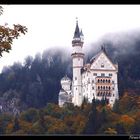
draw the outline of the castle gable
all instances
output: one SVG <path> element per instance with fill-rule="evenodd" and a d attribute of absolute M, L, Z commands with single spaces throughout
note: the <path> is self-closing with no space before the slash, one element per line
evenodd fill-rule
<path fill-rule="evenodd" d="M 116 67 L 115 66 L 105 53 L 104 51 L 101 51 L 99 54 L 92 59 L 91 68 L 92 69 L 97 70 L 95 69 L 106 70 L 116 70 Z"/>

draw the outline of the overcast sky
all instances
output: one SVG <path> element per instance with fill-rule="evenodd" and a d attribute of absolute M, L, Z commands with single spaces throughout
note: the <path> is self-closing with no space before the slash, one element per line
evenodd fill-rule
<path fill-rule="evenodd" d="M 0 72 L 3 66 L 12 64 L 18 61 L 23 62 L 26 56 L 30 55 L 34 56 L 38 52 L 42 53 L 42 51 L 55 46 L 62 47 L 71 48 L 71 43 L 75 27 L 76 22 L 76 18 L 78 16 L 79 26 L 83 31 L 85 39 L 85 46 L 88 47 L 88 44 L 93 43 L 97 41 L 104 35 L 108 33 L 119 32 L 131 30 L 136 29 L 140 29 L 140 5 L 3 5 L 4 11 L 3 15 L 0 18 L 0 24 L 3 25 L 6 23 L 8 23 L 10 27 L 13 24 L 19 24 L 24 25 L 28 28 L 28 32 L 26 35 L 22 35 L 19 39 L 14 41 L 12 48 L 12 52 L 11 50 L 10 53 L 4 53 L 3 57 L 0 60 Z"/>

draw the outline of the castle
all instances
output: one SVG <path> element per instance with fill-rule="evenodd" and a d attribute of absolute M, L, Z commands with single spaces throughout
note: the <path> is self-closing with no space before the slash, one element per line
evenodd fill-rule
<path fill-rule="evenodd" d="M 91 58 L 89 63 L 85 64 L 84 63 L 84 54 L 82 50 L 84 42 L 84 37 L 81 29 L 81 32 L 78 25 L 78 21 L 76 21 L 76 26 L 72 43 L 73 50 L 71 55 L 72 59 L 73 78 L 71 82 L 71 80 L 67 75 L 61 79 L 61 89 L 59 93 L 59 106 L 63 106 L 64 102 L 72 103 L 77 106 L 81 105 L 84 98 L 84 97 L 89 101 L 87 102 L 92 102 L 93 97 L 94 98 L 100 100 L 103 98 L 106 98 L 112 107 L 116 99 L 119 99 L 118 88 L 118 80 L 117 76 L 118 72 L 118 65 L 113 63 L 109 57 L 108 56 L 104 47 L 102 47 L 100 51 L 93 57 Z"/>

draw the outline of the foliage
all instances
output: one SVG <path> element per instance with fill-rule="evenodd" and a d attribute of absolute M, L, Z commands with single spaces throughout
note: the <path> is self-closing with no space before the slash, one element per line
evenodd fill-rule
<path fill-rule="evenodd" d="M 21 113 L 21 119 L 25 121 L 33 123 L 37 121 L 39 118 L 39 114 L 38 110 L 35 109 L 35 108 L 32 108 L 28 109 L 28 110 Z"/>
<path fill-rule="evenodd" d="M 28 31 L 27 30 L 26 26 L 23 26 L 19 24 L 15 25 L 17 24 L 13 24 L 13 28 L 6 27 L 8 26 L 6 25 L 2 26 L 1 24 L 0 27 L 0 56 L 2 56 L 3 52 L 9 52 L 11 50 L 13 41 L 15 39 L 19 39 L 17 38 L 21 35 L 19 34 L 24 34 Z M 0 7 L 0 16 L 3 12 L 3 9 L 4 8 Z"/>

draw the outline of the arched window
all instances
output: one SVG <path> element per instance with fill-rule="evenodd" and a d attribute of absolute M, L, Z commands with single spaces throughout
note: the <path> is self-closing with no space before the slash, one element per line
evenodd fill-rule
<path fill-rule="evenodd" d="M 110 83 L 110 80 L 108 80 L 108 83 Z"/>
<path fill-rule="evenodd" d="M 100 80 L 98 78 L 98 83 L 100 83 Z"/>
<path fill-rule="evenodd" d="M 107 84 L 107 80 L 106 78 L 106 82 Z"/>
<path fill-rule="evenodd" d="M 104 91 L 105 90 L 105 86 L 103 86 Z"/>
<path fill-rule="evenodd" d="M 110 91 L 110 87 L 109 85 L 109 89 Z"/>
<path fill-rule="evenodd" d="M 101 82 L 102 84 L 102 80 L 101 78 Z"/>
<path fill-rule="evenodd" d="M 102 69 L 104 66 L 103 62 L 101 65 Z"/>
<path fill-rule="evenodd" d="M 98 89 L 100 89 L 100 86 L 98 86 Z"/>
<path fill-rule="evenodd" d="M 103 80 L 103 83 L 105 83 L 105 80 Z"/>
<path fill-rule="evenodd" d="M 108 87 L 106 85 L 106 90 L 108 90 Z"/>
<path fill-rule="evenodd" d="M 101 89 L 102 91 L 102 87 L 101 85 Z"/>

